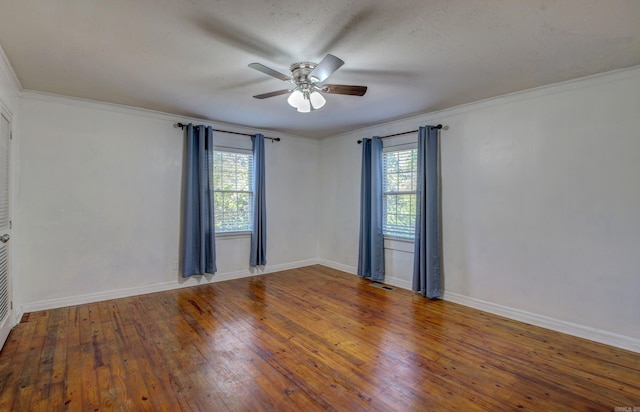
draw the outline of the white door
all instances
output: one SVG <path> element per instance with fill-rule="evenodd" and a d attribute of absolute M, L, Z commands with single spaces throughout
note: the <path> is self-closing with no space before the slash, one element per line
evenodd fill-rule
<path fill-rule="evenodd" d="M 11 128 L 9 119 L 4 114 L 0 113 L 0 348 L 3 346 L 13 325 L 12 294 L 9 259 L 9 242 L 11 226 L 9 212 L 9 161 Z"/>

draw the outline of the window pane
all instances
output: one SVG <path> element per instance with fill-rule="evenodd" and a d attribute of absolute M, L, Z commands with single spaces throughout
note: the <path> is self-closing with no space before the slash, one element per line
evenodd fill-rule
<path fill-rule="evenodd" d="M 397 223 L 395 214 L 389 214 L 385 216 L 386 221 L 385 222 L 387 227 L 392 227 L 396 225 Z"/>
<path fill-rule="evenodd" d="M 407 192 L 408 191 L 414 191 L 415 187 L 413 185 L 413 177 L 416 174 L 410 171 L 408 172 L 402 172 L 397 175 L 398 184 L 397 191 Z"/>
<path fill-rule="evenodd" d="M 401 214 L 410 215 L 411 199 L 416 195 L 410 195 L 406 194 L 404 195 L 398 195 L 396 198 L 396 213 Z"/>
<path fill-rule="evenodd" d="M 252 164 L 252 154 L 217 151 L 214 151 L 214 196 L 215 224 L 217 233 L 240 231 L 250 231 L 252 224 L 252 202 L 253 196 L 251 192 L 253 175 Z"/>
<path fill-rule="evenodd" d="M 389 152 L 384 154 L 386 159 L 385 159 L 387 163 L 387 167 L 386 168 L 389 174 L 390 173 L 397 173 L 398 171 L 398 157 L 397 152 Z"/>
<path fill-rule="evenodd" d="M 397 205 L 397 197 L 396 195 L 392 195 L 387 197 L 388 201 L 388 210 L 390 214 L 394 214 L 394 215 L 398 212 L 396 211 Z"/>
<path fill-rule="evenodd" d="M 395 192 L 399 191 L 399 183 L 398 174 L 396 173 L 389 173 L 387 175 L 385 188 L 383 190 L 386 192 Z"/>
<path fill-rule="evenodd" d="M 385 235 L 407 237 L 414 237 L 414 232 L 416 208 L 417 162 L 417 149 L 384 152 L 383 157 L 383 228 Z"/>

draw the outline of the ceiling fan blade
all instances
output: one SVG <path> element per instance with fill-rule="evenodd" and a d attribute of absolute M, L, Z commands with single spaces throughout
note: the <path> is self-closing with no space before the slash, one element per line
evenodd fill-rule
<path fill-rule="evenodd" d="M 344 61 L 333 55 L 327 54 L 317 66 L 309 73 L 308 77 L 317 83 L 321 83 L 325 80 L 334 72 L 344 64 Z"/>
<path fill-rule="evenodd" d="M 259 63 L 252 63 L 248 65 L 249 67 L 279 79 L 284 81 L 288 81 L 291 80 L 291 77 L 277 71 L 261 64 Z"/>
<path fill-rule="evenodd" d="M 367 90 L 367 86 L 338 85 L 334 84 L 327 84 L 322 87 L 322 91 L 332 94 L 338 94 L 358 96 L 363 96 Z"/>
<path fill-rule="evenodd" d="M 280 90 L 278 91 L 277 91 L 261 94 L 253 96 L 255 98 L 259 99 L 263 99 L 280 95 L 286 94 L 291 92 L 293 90 Z"/>

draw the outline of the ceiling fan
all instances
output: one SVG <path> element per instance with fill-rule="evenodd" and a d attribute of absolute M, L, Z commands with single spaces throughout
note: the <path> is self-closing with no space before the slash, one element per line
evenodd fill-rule
<path fill-rule="evenodd" d="M 319 63 L 303 62 L 295 63 L 290 66 L 291 76 L 286 75 L 259 63 L 250 63 L 249 67 L 284 81 L 292 83 L 295 87 L 252 96 L 258 99 L 263 99 L 289 93 L 288 103 L 299 112 L 305 113 L 322 108 L 327 103 L 322 93 L 349 95 L 356 96 L 363 96 L 367 90 L 367 86 L 360 86 L 329 84 L 323 84 L 326 79 L 345 63 L 344 61 L 328 53 Z"/>

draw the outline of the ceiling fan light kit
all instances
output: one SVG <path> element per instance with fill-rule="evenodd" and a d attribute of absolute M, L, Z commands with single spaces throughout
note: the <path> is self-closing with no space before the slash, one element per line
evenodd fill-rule
<path fill-rule="evenodd" d="M 296 87 L 291 93 L 287 101 L 290 106 L 297 109 L 298 112 L 307 113 L 312 110 L 317 110 L 321 108 L 326 104 L 326 100 L 319 91 L 306 88 Z"/>
<path fill-rule="evenodd" d="M 326 100 L 322 94 L 318 92 L 313 92 L 309 95 L 311 104 L 314 109 L 319 109 L 323 107 L 326 103 Z"/>
<path fill-rule="evenodd" d="M 326 100 L 322 93 L 327 93 L 360 96 L 366 94 L 367 86 L 325 85 L 322 83 L 345 62 L 332 55 L 328 54 L 320 63 L 302 62 L 290 65 L 291 77 L 258 63 L 250 63 L 249 67 L 284 81 L 292 83 L 295 87 L 292 89 L 288 89 L 252 96 L 258 99 L 263 99 L 289 93 L 288 104 L 302 113 L 308 113 L 313 110 L 317 110 L 325 106 Z"/>

